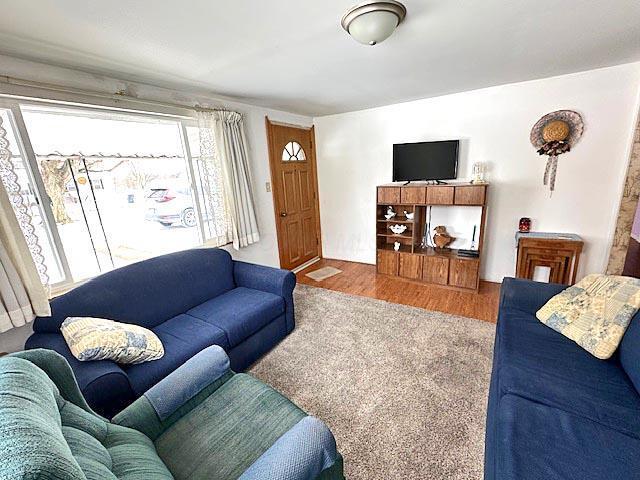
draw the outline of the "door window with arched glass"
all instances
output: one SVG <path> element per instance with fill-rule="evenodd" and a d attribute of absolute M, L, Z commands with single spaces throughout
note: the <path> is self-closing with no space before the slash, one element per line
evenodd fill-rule
<path fill-rule="evenodd" d="M 304 150 L 300 144 L 294 141 L 289 141 L 285 146 L 282 153 L 282 161 L 306 161 L 306 155 Z"/>

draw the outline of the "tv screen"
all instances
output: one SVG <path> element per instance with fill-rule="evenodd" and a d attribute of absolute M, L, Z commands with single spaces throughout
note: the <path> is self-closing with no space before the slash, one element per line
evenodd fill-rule
<path fill-rule="evenodd" d="M 458 151 L 459 143 L 459 140 L 441 141 L 401 144 L 393 144 L 393 181 L 440 180 L 455 179 L 457 175 Z"/>

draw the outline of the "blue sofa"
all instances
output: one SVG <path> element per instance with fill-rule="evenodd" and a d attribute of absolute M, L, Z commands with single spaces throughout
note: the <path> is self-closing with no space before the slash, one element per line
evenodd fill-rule
<path fill-rule="evenodd" d="M 536 311 L 566 286 L 541 283 L 518 279 L 506 278 L 502 285 L 499 315 L 496 334 L 493 367 L 489 397 L 485 447 L 485 480 L 591 480 L 640 479 L 640 313 L 634 317 L 616 354 L 607 361 L 597 359 L 570 340 L 539 322 L 535 316 Z"/>
<path fill-rule="evenodd" d="M 233 371 L 243 371 L 272 348 L 294 328 L 294 311 L 292 294 L 296 280 L 292 272 L 232 260 L 229 253 L 222 249 L 209 248 L 189 250 L 156 257 L 103 274 L 51 301 L 52 316 L 34 319 L 34 333 L 26 342 L 26 349 L 47 348 L 62 354 L 71 365 L 83 395 L 94 410 L 109 418 L 127 406 L 191 357 L 210 345 L 219 345 L 228 353 Z M 60 325 L 68 316 L 87 316 L 100 317 L 143 326 L 154 331 L 164 344 L 165 354 L 161 359 L 136 365 L 119 365 L 111 361 L 80 362 L 73 357 L 60 331 Z"/>

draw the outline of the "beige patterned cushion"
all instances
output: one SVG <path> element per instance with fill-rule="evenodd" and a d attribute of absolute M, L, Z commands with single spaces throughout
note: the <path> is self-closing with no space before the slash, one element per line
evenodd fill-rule
<path fill-rule="evenodd" d="M 596 357 L 602 359 L 610 358 L 617 348 L 632 318 L 640 307 L 640 280 L 629 277 L 592 274 L 552 298 L 535 314 L 541 322 L 572 340 Z"/>
<path fill-rule="evenodd" d="M 80 361 L 101 360 L 111 360 L 123 364 L 136 364 L 161 358 L 164 354 L 163 345 L 157 336 L 151 331 L 140 326 L 104 319 L 88 317 L 69 317 L 62 322 L 61 331 L 73 355 Z"/>

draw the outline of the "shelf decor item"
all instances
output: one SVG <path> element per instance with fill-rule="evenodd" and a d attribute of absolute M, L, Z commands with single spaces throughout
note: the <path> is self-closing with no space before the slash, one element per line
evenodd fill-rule
<path fill-rule="evenodd" d="M 531 219 L 528 217 L 521 217 L 519 221 L 519 232 L 529 232 L 531 228 Z"/>
<path fill-rule="evenodd" d="M 401 243 L 397 241 L 395 242 L 394 243 L 394 251 L 399 251 Z"/>
<path fill-rule="evenodd" d="M 530 134 L 530 140 L 539 155 L 547 155 L 548 159 L 546 165 L 543 180 L 544 186 L 549 185 L 551 195 L 555 188 L 555 182 L 559 155 L 569 152 L 578 141 L 582 135 L 584 128 L 582 117 L 577 112 L 569 110 L 560 110 L 548 114 L 544 116 L 534 125 Z"/>
<path fill-rule="evenodd" d="M 389 220 L 394 217 L 396 216 L 396 214 L 393 210 L 392 206 L 389 206 L 385 215 L 384 215 L 387 220 Z"/>
<path fill-rule="evenodd" d="M 438 249 L 442 249 L 446 248 L 449 244 L 455 240 L 455 237 L 450 236 L 447 232 L 445 226 L 438 226 L 434 228 L 435 233 L 433 237 L 434 243 Z"/>
<path fill-rule="evenodd" d="M 389 226 L 389 228 L 394 234 L 399 235 L 405 232 L 408 226 L 404 225 L 394 224 L 396 225 Z"/>
<path fill-rule="evenodd" d="M 470 183 L 475 185 L 480 184 L 486 184 L 485 178 L 486 170 L 487 172 L 487 167 L 486 163 L 482 162 L 475 162 L 472 167 L 472 179 Z"/>
<path fill-rule="evenodd" d="M 407 220 L 413 220 L 414 218 L 415 213 L 413 212 L 408 212 L 405 210 L 404 209 L 404 213 Z"/>

